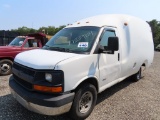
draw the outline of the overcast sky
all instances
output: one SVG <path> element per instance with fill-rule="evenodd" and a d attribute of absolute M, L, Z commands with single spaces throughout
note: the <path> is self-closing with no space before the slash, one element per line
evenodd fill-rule
<path fill-rule="evenodd" d="M 160 0 L 0 0 L 0 30 L 7 30 L 16 29 L 19 27 L 25 26 L 29 28 L 32 28 L 37 29 L 40 27 L 45 26 L 43 27 L 52 26 L 58 27 L 61 25 L 67 25 L 68 23 L 72 23 L 76 21 L 84 18 L 102 14 L 127 14 L 139 17 L 146 21 L 150 21 L 154 19 L 160 20 Z"/>

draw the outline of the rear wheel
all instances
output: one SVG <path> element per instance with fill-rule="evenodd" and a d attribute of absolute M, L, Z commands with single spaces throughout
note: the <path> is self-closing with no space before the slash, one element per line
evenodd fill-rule
<path fill-rule="evenodd" d="M 4 60 L 0 60 L 0 75 L 7 75 L 11 74 L 11 70 L 13 62 L 11 60 L 5 59 Z"/>
<path fill-rule="evenodd" d="M 94 85 L 90 84 L 85 84 L 76 92 L 75 96 L 70 112 L 70 117 L 76 120 L 82 120 L 88 117 L 92 111 L 96 103 L 97 97 L 97 91 Z"/>
<path fill-rule="evenodd" d="M 139 71 L 135 74 L 131 76 L 132 80 L 135 82 L 139 81 L 142 77 L 142 67 L 140 67 Z"/>

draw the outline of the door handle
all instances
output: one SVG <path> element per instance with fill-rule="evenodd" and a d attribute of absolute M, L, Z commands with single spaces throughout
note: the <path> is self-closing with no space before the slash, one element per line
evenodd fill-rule
<path fill-rule="evenodd" d="M 120 59 L 120 53 L 118 53 L 118 62 Z"/>

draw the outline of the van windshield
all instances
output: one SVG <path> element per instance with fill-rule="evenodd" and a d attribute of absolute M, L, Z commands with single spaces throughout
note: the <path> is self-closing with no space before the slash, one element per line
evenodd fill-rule
<path fill-rule="evenodd" d="M 86 26 L 84 27 L 79 27 L 65 28 L 60 31 L 51 38 L 46 44 L 43 48 L 44 49 L 59 51 L 66 52 L 70 52 L 79 53 L 90 52 L 90 51 L 92 47 L 96 37 L 100 29 L 100 27 Z"/>

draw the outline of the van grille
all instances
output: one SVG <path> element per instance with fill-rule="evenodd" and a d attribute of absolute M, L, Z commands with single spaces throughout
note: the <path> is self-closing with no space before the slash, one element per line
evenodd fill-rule
<path fill-rule="evenodd" d="M 15 81 L 19 84 L 25 88 L 29 90 L 32 90 L 32 82 L 31 77 L 33 79 L 35 75 L 36 72 L 32 69 L 22 65 L 15 63 L 13 64 L 13 76 Z M 24 78 L 27 74 L 28 77 L 28 75 L 31 76 L 23 79 L 23 76 Z M 21 78 L 18 73 L 20 73 L 18 72 L 22 73 Z M 15 68 L 16 70 L 15 72 L 14 70 Z"/>
<path fill-rule="evenodd" d="M 20 65 L 16 63 L 14 63 L 13 66 L 13 68 L 17 69 L 17 70 L 29 75 L 34 77 L 35 73 L 35 71 L 33 69 Z"/>
<path fill-rule="evenodd" d="M 19 78 L 18 76 L 14 75 L 12 76 L 16 79 L 13 79 L 19 84 L 25 88 L 29 90 L 32 90 L 33 89 L 32 84 L 26 81 Z"/>

